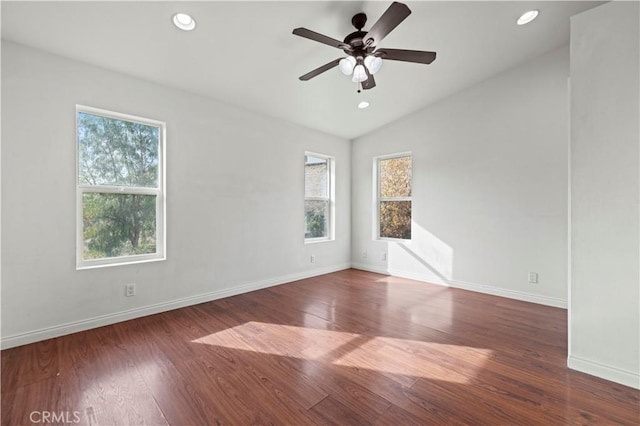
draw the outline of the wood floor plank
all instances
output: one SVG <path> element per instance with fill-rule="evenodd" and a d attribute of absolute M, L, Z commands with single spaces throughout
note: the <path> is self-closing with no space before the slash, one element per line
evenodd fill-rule
<path fill-rule="evenodd" d="M 81 389 L 82 393 L 77 403 L 80 410 L 84 412 L 90 412 L 92 416 L 91 423 L 109 425 L 158 425 L 167 424 L 166 420 L 143 379 L 136 367 L 135 361 L 122 349 L 118 347 L 112 347 L 110 351 L 101 351 L 99 355 L 92 358 L 90 363 L 75 368 L 74 372 L 77 377 L 76 385 Z"/>
<path fill-rule="evenodd" d="M 258 339 L 251 333 L 256 328 L 246 327 L 238 327 L 232 329 L 225 330 L 222 335 L 207 336 L 198 342 L 206 345 L 225 358 L 235 356 L 243 368 L 250 372 L 262 382 L 269 383 L 280 392 L 284 393 L 307 409 L 313 406 L 329 395 L 321 389 L 307 376 L 294 369 L 288 361 L 287 353 L 280 356 L 273 356 L 273 352 L 282 352 L 281 346 L 275 350 L 263 340 Z M 217 317 L 225 317 L 225 313 L 217 312 Z M 227 346 L 220 346 L 221 340 Z"/>
<path fill-rule="evenodd" d="M 379 417 L 373 424 L 376 426 L 402 425 L 409 426 L 421 426 L 426 424 L 425 419 L 418 417 L 403 409 L 393 404 L 389 409 L 379 416 Z M 438 422 L 433 419 L 427 424 L 434 426 L 451 424 L 450 419 L 442 422 Z"/>
<path fill-rule="evenodd" d="M 320 419 L 319 424 L 334 425 L 363 425 L 372 424 L 376 417 L 374 413 L 357 411 L 351 406 L 342 402 L 339 399 L 329 396 L 311 409 Z"/>
<path fill-rule="evenodd" d="M 2 408 L 1 417 L 3 425 L 25 425 L 30 424 L 41 419 L 41 412 L 46 411 L 58 413 L 62 412 L 64 413 L 78 410 L 75 405 L 71 406 L 65 402 L 65 389 L 59 377 L 54 377 L 45 379 L 9 390 L 3 389 L 1 398 L 2 404 Z"/>
<path fill-rule="evenodd" d="M 78 412 L 78 424 L 246 425 L 251 424 L 302 425 L 406 425 L 508 425 L 640 425 L 640 391 L 567 369 L 567 316 L 565 310 L 355 270 L 345 270 L 24 346 L 2 351 L 1 425 L 37 424 L 29 416 L 36 410 L 71 416 Z"/>
<path fill-rule="evenodd" d="M 157 346 L 150 344 L 138 347 L 135 351 L 137 368 L 151 395 L 157 403 L 168 423 L 173 425 L 194 424 L 212 424 L 221 423 L 206 398 L 196 390 L 192 384 L 180 373 Z"/>
<path fill-rule="evenodd" d="M 56 376 L 59 370 L 57 348 L 57 342 L 53 339 L 43 341 L 33 344 L 10 349 L 2 352 L 2 389 L 11 390 L 37 382 L 41 380 L 48 379 Z"/>

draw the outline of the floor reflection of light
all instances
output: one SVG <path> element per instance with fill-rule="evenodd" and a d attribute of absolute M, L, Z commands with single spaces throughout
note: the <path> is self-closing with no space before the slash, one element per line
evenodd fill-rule
<path fill-rule="evenodd" d="M 81 390 L 81 396 L 71 406 L 78 411 L 79 422 L 72 421 L 76 417 L 71 416 L 71 422 L 76 423 L 97 424 L 99 418 L 108 423 L 114 419 L 125 419 L 132 414 L 127 407 L 128 398 L 132 398 L 141 406 L 146 406 L 153 398 L 150 394 L 161 393 L 166 387 L 166 370 L 163 364 L 152 358 L 136 359 L 136 365 L 130 362 L 123 363 L 117 362 L 101 364 L 98 368 L 86 367 L 80 373 L 79 385 Z M 151 393 L 146 390 L 151 388 Z"/>
<path fill-rule="evenodd" d="M 192 342 L 279 356 L 283 356 L 332 364 L 338 366 L 363 368 L 375 371 L 406 376 L 420 377 L 459 383 L 468 383 L 492 354 L 491 350 L 424 341 L 420 341 L 378 336 L 372 336 L 336 331 L 257 322 L 249 322 L 196 339 Z"/>

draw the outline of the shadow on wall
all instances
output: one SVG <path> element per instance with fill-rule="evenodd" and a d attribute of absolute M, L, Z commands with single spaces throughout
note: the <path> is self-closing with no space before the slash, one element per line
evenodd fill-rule
<path fill-rule="evenodd" d="M 422 274 L 425 269 L 448 285 L 453 277 L 453 257 L 454 253 L 453 248 L 436 236 L 415 222 L 412 222 L 412 238 L 410 243 L 400 242 L 387 242 L 388 261 L 387 266 L 387 271 L 400 271 L 415 274 Z"/>

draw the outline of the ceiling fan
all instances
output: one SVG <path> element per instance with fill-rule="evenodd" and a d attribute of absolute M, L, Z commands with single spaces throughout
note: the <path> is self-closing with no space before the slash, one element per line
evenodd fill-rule
<path fill-rule="evenodd" d="M 299 79 L 305 81 L 309 80 L 328 70 L 337 66 L 346 75 L 352 75 L 352 81 L 361 84 L 362 89 L 367 90 L 376 86 L 374 75 L 381 67 L 383 59 L 428 64 L 434 61 L 436 57 L 436 52 L 396 49 L 378 48 L 379 43 L 406 18 L 411 14 L 411 10 L 403 3 L 393 2 L 373 26 L 367 31 L 362 30 L 367 20 L 366 14 L 360 13 L 354 15 L 351 22 L 357 31 L 353 32 L 345 37 L 344 41 L 340 41 L 305 28 L 297 28 L 293 30 L 293 34 L 319 42 L 342 50 L 348 55 L 342 58 L 338 58 L 303 75 Z"/>

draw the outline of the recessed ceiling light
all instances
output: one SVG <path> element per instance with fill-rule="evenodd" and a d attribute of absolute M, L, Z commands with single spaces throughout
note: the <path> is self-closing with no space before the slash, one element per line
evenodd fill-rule
<path fill-rule="evenodd" d="M 359 103 L 358 106 L 359 109 L 364 109 L 370 106 L 369 102 L 365 101 L 363 101 Z"/>
<path fill-rule="evenodd" d="M 194 29 L 196 25 L 195 20 L 189 15 L 185 13 L 177 13 L 173 15 L 173 22 L 176 27 L 182 30 L 186 31 L 190 31 Z"/>
<path fill-rule="evenodd" d="M 532 21 L 538 16 L 539 12 L 538 10 L 531 10 L 524 13 L 519 17 L 517 21 L 516 20 L 517 25 L 524 25 L 531 22 Z"/>

